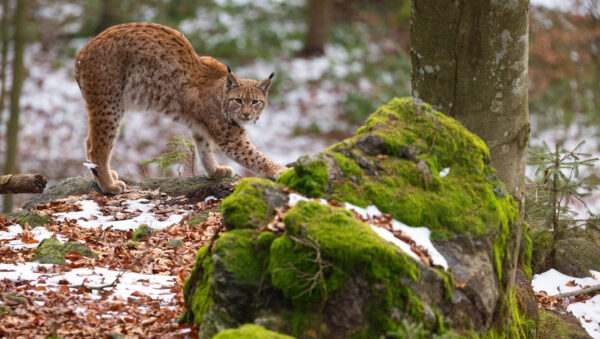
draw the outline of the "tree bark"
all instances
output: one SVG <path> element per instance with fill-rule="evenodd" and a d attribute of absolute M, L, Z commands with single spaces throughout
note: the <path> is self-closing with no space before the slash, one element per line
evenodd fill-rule
<path fill-rule="evenodd" d="M 0 122 L 2 121 L 2 117 L 4 109 L 5 96 L 6 92 L 6 73 L 8 54 L 9 37 L 8 21 L 9 17 L 8 12 L 9 11 L 8 0 L 2 0 L 2 16 L 0 25 L 0 29 L 2 33 L 0 64 Z"/>
<path fill-rule="evenodd" d="M 47 179 L 43 175 L 39 174 L 17 174 L 13 175 L 8 175 L 0 176 L 0 194 L 7 194 L 30 193 L 42 193 L 45 188 L 47 183 Z"/>
<path fill-rule="evenodd" d="M 28 0 L 19 0 L 15 11 L 14 22 L 15 30 L 14 43 L 13 75 L 10 99 L 10 116 L 7 125 L 7 143 L 5 169 L 5 174 L 11 174 L 16 173 L 17 169 L 18 137 L 19 125 L 19 107 L 22 85 L 24 76 L 23 67 L 23 59 L 25 40 L 24 27 L 26 23 L 26 11 L 28 7 Z M 4 196 L 3 211 L 7 213 L 11 212 L 13 207 L 13 200 L 11 194 Z"/>
<path fill-rule="evenodd" d="M 309 17 L 309 25 L 304 48 L 300 54 L 304 56 L 315 56 L 324 54 L 324 47 L 327 40 L 331 18 L 332 0 L 310 0 Z"/>
<path fill-rule="evenodd" d="M 499 179 L 504 182 L 508 191 L 520 204 L 521 218 L 506 241 L 507 248 L 502 278 L 505 300 L 499 303 L 506 305 L 508 296 L 514 285 L 519 246 L 521 240 L 527 143 L 529 135 L 528 89 L 528 28 L 529 0 L 512 0 L 508 1 L 490 0 L 411 0 L 411 35 L 412 95 L 423 100 L 442 112 L 457 119 L 468 129 L 479 136 L 489 146 L 492 165 L 496 168 Z M 498 312 L 500 319 L 506 310 Z"/>
<path fill-rule="evenodd" d="M 99 21 L 94 33 L 97 35 L 106 29 L 116 24 L 115 8 L 119 5 L 119 3 L 111 0 L 101 0 L 100 3 L 101 4 Z"/>

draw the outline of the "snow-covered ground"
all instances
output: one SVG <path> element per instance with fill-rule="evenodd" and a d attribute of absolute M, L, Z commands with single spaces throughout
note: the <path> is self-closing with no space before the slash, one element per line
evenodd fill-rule
<path fill-rule="evenodd" d="M 593 277 L 583 278 L 577 278 L 568 276 L 553 269 L 543 273 L 534 275 L 532 281 L 532 287 L 535 292 L 545 291 L 548 296 L 554 296 L 560 293 L 564 293 L 579 290 L 585 287 L 599 285 L 600 283 L 600 272 L 594 271 L 590 271 Z M 572 302 L 568 304 L 567 310 L 577 318 L 590 336 L 596 339 L 600 338 L 600 295 L 597 295 L 592 298 L 581 302 Z"/>
<path fill-rule="evenodd" d="M 88 286 L 98 286 L 111 284 L 121 272 L 100 267 L 90 268 L 77 268 L 64 273 L 52 272 L 53 264 L 42 264 L 31 262 L 21 264 L 0 264 L 0 279 L 6 279 L 14 281 L 32 281 L 33 290 L 40 294 L 46 293 L 50 290 L 59 291 L 61 286 L 66 284 L 73 285 L 80 285 L 84 283 Z M 170 291 L 178 277 L 174 276 L 141 274 L 130 272 L 126 272 L 119 277 L 119 283 L 115 285 L 109 300 L 126 300 L 132 296 L 147 296 L 153 299 L 167 301 L 176 295 Z M 95 300 L 101 299 L 100 291 L 92 289 L 90 297 Z M 40 270 L 41 266 L 46 270 Z M 39 304 L 36 306 L 44 306 Z"/>

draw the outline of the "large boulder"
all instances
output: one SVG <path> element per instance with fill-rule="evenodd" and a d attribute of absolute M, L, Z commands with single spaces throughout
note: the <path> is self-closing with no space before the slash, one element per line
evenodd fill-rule
<path fill-rule="evenodd" d="M 181 320 L 199 324 L 200 338 L 209 338 L 220 331 L 247 323 L 255 323 L 272 330 L 302 338 L 325 337 L 329 338 L 394 336 L 401 337 L 426 337 L 436 333 L 453 333 L 467 336 L 484 335 L 495 337 L 532 337 L 536 322 L 524 315 L 513 290 L 506 291 L 507 270 L 515 260 L 507 243 L 516 238 L 518 215 L 515 201 L 507 193 L 490 164 L 489 152 L 484 143 L 454 120 L 432 110 L 430 106 L 410 99 L 394 99 L 371 116 L 355 135 L 315 155 L 302 157 L 274 183 L 264 179 L 244 179 L 222 205 L 223 216 L 228 230 L 212 244 L 198 251 L 196 263 L 183 288 L 187 309 Z M 285 205 L 286 195 L 291 189 L 314 198 L 320 197 L 365 207 L 372 205 L 407 225 L 428 227 L 436 247 L 447 260 L 449 271 L 414 260 L 395 246 L 379 237 L 370 227 L 345 209 L 311 201 L 298 203 L 288 210 Z M 285 231 L 273 233 L 266 228 L 273 218 L 281 218 Z"/>

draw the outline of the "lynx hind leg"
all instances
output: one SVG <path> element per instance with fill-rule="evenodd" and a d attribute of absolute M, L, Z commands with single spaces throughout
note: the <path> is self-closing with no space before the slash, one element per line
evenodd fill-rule
<path fill-rule="evenodd" d="M 88 111 L 88 137 L 86 143 L 88 160 L 97 166 L 92 171 L 99 186 L 104 193 L 115 194 L 123 193 L 126 189 L 126 184 L 118 179 L 118 174 L 110 169 L 110 164 L 111 154 L 114 147 L 118 131 L 120 120 L 123 114 L 122 111 L 114 112 L 96 112 Z"/>
<path fill-rule="evenodd" d="M 194 134 L 193 138 L 196 148 L 197 156 L 207 172 L 208 176 L 212 179 L 216 179 L 226 177 L 233 177 L 233 171 L 231 167 L 225 166 L 220 166 L 215 159 L 213 154 L 212 143 L 209 138 L 200 134 Z"/>

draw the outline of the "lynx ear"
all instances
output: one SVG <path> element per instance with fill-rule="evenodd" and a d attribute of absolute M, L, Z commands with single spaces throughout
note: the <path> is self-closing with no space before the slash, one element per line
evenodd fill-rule
<path fill-rule="evenodd" d="M 227 66 L 228 72 L 227 78 L 226 85 L 228 91 L 235 88 L 239 87 L 240 85 L 236 77 L 231 72 L 231 70 L 229 66 Z"/>
<path fill-rule="evenodd" d="M 275 73 L 271 73 L 269 77 L 266 79 L 259 82 L 257 86 L 260 91 L 264 94 L 266 95 L 271 85 L 271 79 L 273 78 L 274 74 Z"/>

